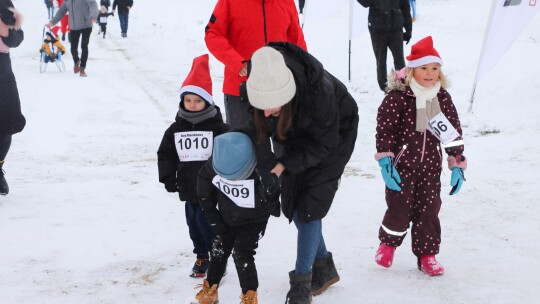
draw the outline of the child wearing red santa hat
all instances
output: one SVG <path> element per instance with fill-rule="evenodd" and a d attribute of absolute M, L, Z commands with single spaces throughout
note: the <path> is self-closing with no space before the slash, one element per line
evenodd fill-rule
<path fill-rule="evenodd" d="M 194 59 L 190 72 L 182 84 L 180 91 L 180 104 L 175 120 L 165 132 L 157 153 L 158 161 L 159 181 L 164 184 L 166 190 L 171 193 L 178 192 L 180 200 L 185 202 L 185 214 L 190 236 L 194 246 L 193 252 L 196 256 L 196 261 L 192 269 L 191 277 L 205 277 L 209 264 L 209 255 L 212 245 L 213 233 L 205 217 L 200 205 L 200 199 L 197 195 L 197 173 L 211 155 L 213 142 L 215 137 L 228 131 L 229 127 L 223 121 L 220 110 L 214 103 L 212 95 L 212 83 L 209 70 L 209 55 L 205 54 Z"/>
<path fill-rule="evenodd" d="M 45 38 L 40 49 L 40 53 L 44 53 L 45 57 L 44 56 L 45 62 L 53 62 L 57 59 L 59 54 L 63 55 L 66 50 L 62 43 L 60 41 L 57 36 L 59 27 L 54 27 L 49 31 L 45 32 Z"/>
<path fill-rule="evenodd" d="M 409 228 L 411 228 L 412 250 L 417 257 L 419 269 L 430 276 L 443 275 L 444 269 L 435 257 L 439 252 L 441 240 L 441 227 L 438 215 L 441 207 L 441 194 L 442 148 L 448 154 L 448 168 L 452 171 L 450 196 L 458 193 L 465 179 L 463 173 L 468 164 L 463 155 L 464 145 L 459 117 L 450 95 L 446 90 L 447 82 L 441 70 L 443 63 L 441 57 L 433 45 L 432 37 L 428 36 L 413 45 L 405 68 L 389 77 L 389 90 L 378 110 L 376 134 L 376 159 L 379 163 L 385 184 L 385 189 L 387 208 L 379 230 L 380 245 L 375 256 L 376 263 L 387 268 L 392 265 L 395 249 L 402 244 Z"/>

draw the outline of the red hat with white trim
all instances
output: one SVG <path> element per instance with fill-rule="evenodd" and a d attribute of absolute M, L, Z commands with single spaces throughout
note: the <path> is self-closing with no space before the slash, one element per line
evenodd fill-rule
<path fill-rule="evenodd" d="M 433 41 L 431 35 L 420 40 L 411 47 L 411 54 L 406 57 L 407 61 L 407 67 L 413 68 L 432 63 L 439 63 L 442 67 L 443 63 L 441 57 L 437 51 L 433 46 Z"/>
<path fill-rule="evenodd" d="M 193 59 L 192 67 L 190 72 L 182 84 L 180 91 L 180 96 L 182 101 L 184 95 L 189 93 L 198 95 L 210 104 L 214 104 L 212 93 L 212 81 L 210 76 L 209 65 L 209 54 L 205 54 L 200 56 Z"/>

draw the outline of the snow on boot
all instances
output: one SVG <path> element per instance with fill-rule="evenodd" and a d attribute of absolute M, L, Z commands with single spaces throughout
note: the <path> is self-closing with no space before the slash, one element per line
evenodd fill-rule
<path fill-rule="evenodd" d="M 418 267 L 421 271 L 430 276 L 436 276 L 441 275 L 444 273 L 444 269 L 442 265 L 436 260 L 435 255 L 424 255 L 419 257 L 418 262 Z"/>
<path fill-rule="evenodd" d="M 240 297 L 241 301 L 240 304 L 258 304 L 257 292 L 252 290 L 248 290 L 246 293 L 241 295 Z"/>
<path fill-rule="evenodd" d="M 290 289 L 287 294 L 285 304 L 309 304 L 312 302 L 311 281 L 312 273 L 304 274 L 296 274 L 294 271 L 289 272 L 290 284 Z"/>
<path fill-rule="evenodd" d="M 204 278 L 208 269 L 209 265 L 209 260 L 208 258 L 204 258 L 200 259 L 198 257 L 192 269 L 192 272 L 190 276 L 194 278 Z"/>
<path fill-rule="evenodd" d="M 330 286 L 341 280 L 338 274 L 333 260 L 332 253 L 330 252 L 328 257 L 324 259 L 316 260 L 313 265 L 312 279 L 311 282 L 312 294 L 315 296 L 319 295 L 323 292 Z"/>
<path fill-rule="evenodd" d="M 5 174 L 5 173 L 0 167 L 0 195 L 7 195 L 9 192 L 9 187 L 6 180 L 4 176 Z"/>
<path fill-rule="evenodd" d="M 203 284 L 198 286 L 202 287 L 203 288 L 199 291 L 195 297 L 198 302 L 197 304 L 215 304 L 219 303 L 218 294 L 218 290 L 217 292 L 218 285 L 216 284 L 210 286 L 208 281 L 204 280 Z"/>
<path fill-rule="evenodd" d="M 396 247 L 394 247 L 381 243 L 376 253 L 375 258 L 376 263 L 384 267 L 389 268 L 392 264 Z"/>

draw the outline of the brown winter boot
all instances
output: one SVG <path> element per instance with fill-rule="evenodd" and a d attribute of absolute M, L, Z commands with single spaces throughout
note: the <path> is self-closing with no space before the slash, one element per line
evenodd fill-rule
<path fill-rule="evenodd" d="M 247 294 L 243 294 L 240 296 L 241 302 L 240 304 L 258 304 L 257 292 L 255 291 L 250 290 L 245 293 Z"/>
<path fill-rule="evenodd" d="M 87 77 L 87 75 L 85 71 L 85 67 L 80 67 L 80 77 Z"/>
<path fill-rule="evenodd" d="M 199 291 L 195 297 L 199 304 L 218 304 L 219 302 L 218 296 L 218 292 L 217 290 L 218 286 L 219 285 L 215 284 L 210 287 L 209 282 L 205 279 L 202 285 L 199 285 L 203 288 Z"/>
<path fill-rule="evenodd" d="M 75 62 L 73 70 L 75 74 L 79 73 L 80 71 L 80 61 L 76 61 L 78 62 Z"/>
<path fill-rule="evenodd" d="M 336 283 L 341 279 L 338 274 L 333 259 L 331 251 L 330 255 L 324 259 L 316 260 L 313 265 L 312 277 L 311 284 L 312 292 L 313 296 L 317 296 L 324 292 L 327 288 Z"/>

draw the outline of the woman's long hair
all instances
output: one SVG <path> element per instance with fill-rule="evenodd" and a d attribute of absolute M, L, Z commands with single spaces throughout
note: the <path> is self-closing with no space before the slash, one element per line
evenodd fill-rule
<path fill-rule="evenodd" d="M 274 132 L 276 139 L 281 140 L 286 139 L 286 134 L 292 125 L 293 120 L 292 109 L 292 101 L 291 101 L 281 107 L 280 115 L 277 118 L 277 123 Z M 254 109 L 254 122 L 256 129 L 259 142 L 263 142 L 269 135 L 272 131 L 272 125 L 269 118 L 264 116 L 264 110 Z"/>

